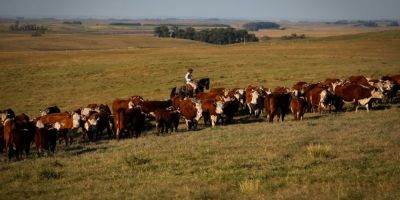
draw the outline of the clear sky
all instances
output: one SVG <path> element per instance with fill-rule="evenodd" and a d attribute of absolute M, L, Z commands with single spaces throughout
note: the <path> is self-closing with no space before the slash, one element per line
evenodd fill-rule
<path fill-rule="evenodd" d="M 17 16 L 28 17 L 47 17 L 70 18 L 76 17 L 111 18 L 165 18 L 169 17 L 186 18 L 222 18 L 245 19 L 269 19 L 278 20 L 282 19 L 319 20 L 352 19 L 360 19 L 364 20 L 373 19 L 400 19 L 400 0 L 0 0 L 0 16 L 4 17 L 7 16 L 13 17 Z"/>

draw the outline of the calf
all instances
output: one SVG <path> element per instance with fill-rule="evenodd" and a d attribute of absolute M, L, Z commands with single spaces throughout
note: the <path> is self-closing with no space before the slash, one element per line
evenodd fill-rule
<path fill-rule="evenodd" d="M 260 92 L 259 88 L 252 86 L 248 86 L 246 89 L 245 93 L 246 97 L 246 103 L 249 110 L 250 116 L 255 115 L 253 116 L 259 117 L 260 113 L 261 114 L 263 107 L 263 99 L 261 95 L 261 90 Z"/>
<path fill-rule="evenodd" d="M 290 103 L 290 108 L 293 114 L 294 120 L 303 120 L 303 117 L 306 110 L 306 101 L 304 97 L 302 97 L 292 96 Z"/>
<path fill-rule="evenodd" d="M 155 112 L 156 118 L 156 124 L 157 132 L 160 133 L 164 133 L 164 130 L 167 134 L 169 129 L 173 132 L 175 128 L 176 133 L 178 130 L 178 128 L 180 116 L 179 112 L 176 110 L 170 109 L 166 109 L 164 110 L 159 110 Z"/>
<path fill-rule="evenodd" d="M 140 135 L 144 127 L 145 118 L 145 114 L 142 110 L 140 106 L 136 106 L 134 107 L 129 109 L 126 113 L 126 117 L 127 127 L 129 134 L 129 135 L 133 136 L 132 135 L 136 138 L 138 138 Z"/>

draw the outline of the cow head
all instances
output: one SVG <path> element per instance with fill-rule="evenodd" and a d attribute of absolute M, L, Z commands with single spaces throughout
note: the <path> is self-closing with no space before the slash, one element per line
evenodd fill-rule
<path fill-rule="evenodd" d="M 223 114 L 223 107 L 224 103 L 222 101 L 218 101 L 216 102 L 215 103 L 216 109 L 216 113 L 219 114 Z"/>
<path fill-rule="evenodd" d="M 72 120 L 73 126 L 73 128 L 79 128 L 80 126 L 81 117 L 78 113 L 74 113 L 72 114 L 72 118 L 73 122 Z"/>
<path fill-rule="evenodd" d="M 371 98 L 382 99 L 384 98 L 383 92 L 377 89 L 373 89 L 372 91 L 371 89 Z"/>
<path fill-rule="evenodd" d="M 251 104 L 257 104 L 258 102 L 259 97 L 260 95 L 258 91 L 254 90 L 252 90 L 252 97 L 251 95 L 252 99 L 251 100 Z"/>

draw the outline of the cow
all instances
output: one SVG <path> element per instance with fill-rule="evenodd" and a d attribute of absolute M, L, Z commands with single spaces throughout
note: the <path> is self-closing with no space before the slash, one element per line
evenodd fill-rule
<path fill-rule="evenodd" d="M 126 127 L 130 136 L 132 136 L 132 135 L 136 138 L 138 138 L 140 135 L 144 127 L 145 118 L 145 114 L 141 108 L 140 106 L 136 106 L 132 108 L 131 108 L 126 111 Z"/>
<path fill-rule="evenodd" d="M 182 117 L 185 119 L 187 130 L 196 130 L 197 128 L 198 121 L 202 116 L 203 111 L 202 110 L 202 106 L 200 102 L 186 98 L 184 100 L 180 101 L 178 108 L 179 111 Z"/>
<path fill-rule="evenodd" d="M 274 118 L 277 114 L 278 118 L 277 120 L 279 123 L 280 117 L 282 122 L 284 121 L 284 117 L 286 113 L 287 113 L 289 109 L 290 99 L 291 97 L 289 93 L 273 92 L 272 93 L 267 95 L 264 101 L 264 105 L 267 115 L 268 118 L 269 116 L 269 122 L 273 122 Z"/>
<path fill-rule="evenodd" d="M 99 105 L 95 104 L 91 104 L 86 107 L 87 108 L 82 109 L 81 115 L 82 117 L 82 121 L 84 121 L 84 125 L 83 125 L 85 134 L 88 136 L 89 140 L 98 140 L 100 137 L 101 133 L 105 130 L 107 131 L 109 138 L 111 138 L 113 133 L 113 120 L 111 116 L 111 112 L 110 108 L 106 105 L 102 104 Z"/>
<path fill-rule="evenodd" d="M 170 100 L 160 100 L 162 101 L 156 100 L 144 100 L 141 98 L 137 98 L 139 97 L 133 98 L 131 97 L 130 99 L 132 103 L 133 104 L 129 107 L 140 106 L 143 112 L 149 117 L 151 117 L 149 116 L 155 117 L 155 116 L 154 112 L 157 110 L 161 110 L 166 109 L 172 106 L 172 101 Z"/>
<path fill-rule="evenodd" d="M 61 142 L 61 138 L 65 140 L 66 147 L 72 144 L 73 138 L 73 133 L 76 133 L 81 126 L 81 116 L 77 113 L 69 113 L 63 112 L 65 113 L 54 113 L 42 116 L 37 118 L 33 121 L 35 124 L 37 129 L 41 130 L 46 129 L 56 129 L 57 135 L 58 140 Z"/>
<path fill-rule="evenodd" d="M 390 90 L 388 88 L 386 94 L 390 103 L 393 103 L 393 100 L 396 96 L 399 89 L 400 91 L 400 75 L 396 75 L 392 76 L 384 76 L 380 79 L 383 81 L 387 83 L 387 84 L 392 86 Z"/>
<path fill-rule="evenodd" d="M 304 114 L 306 110 L 306 101 L 304 97 L 302 96 L 299 97 L 299 96 L 292 95 L 292 97 L 290 101 L 290 107 L 291 111 L 293 114 L 294 120 L 303 120 Z"/>
<path fill-rule="evenodd" d="M 34 128 L 30 122 L 29 118 L 26 114 L 21 114 L 13 118 L 7 118 L 4 123 L 3 138 L 4 147 L 8 153 L 9 161 L 14 155 L 18 161 L 21 157 L 24 150 L 27 157 L 29 155 L 30 147 L 34 137 Z"/>
<path fill-rule="evenodd" d="M 156 124 L 157 132 L 160 133 L 164 133 L 164 130 L 167 134 L 169 130 L 171 130 L 171 134 L 174 130 L 177 132 L 178 132 L 178 128 L 180 116 L 179 112 L 171 107 L 171 108 L 160 110 L 155 111 L 156 119 Z"/>
<path fill-rule="evenodd" d="M 245 96 L 247 107 L 248 107 L 250 116 L 254 115 L 255 117 L 259 117 L 260 113 L 261 114 L 263 107 L 263 95 L 262 97 L 263 91 L 262 93 L 263 89 L 261 87 L 257 87 L 249 85 L 246 89 L 245 92 Z"/>
<path fill-rule="evenodd" d="M 10 119 L 15 118 L 15 113 L 12 109 L 8 108 L 10 109 L 7 109 L 0 111 L 0 117 L 1 123 L 4 123 L 6 119 Z"/>
<path fill-rule="evenodd" d="M 374 98 L 378 99 L 382 99 L 384 94 L 380 91 L 376 89 L 371 89 L 362 85 L 353 83 L 353 84 L 342 85 L 344 86 L 339 85 L 335 87 L 335 94 L 340 97 L 342 98 L 345 103 L 353 103 L 356 111 L 357 112 L 360 105 L 366 107 L 367 111 L 368 112 L 369 112 L 369 108 L 370 100 Z"/>
<path fill-rule="evenodd" d="M 47 109 L 40 110 L 40 116 L 43 116 L 49 114 L 55 113 L 59 113 L 62 111 L 56 106 L 52 106 L 50 107 L 45 108 Z"/>
<path fill-rule="evenodd" d="M 126 114 L 129 109 L 132 108 L 132 102 L 129 100 L 115 99 L 112 104 L 112 109 L 114 124 L 114 132 L 117 139 L 118 141 L 120 138 L 122 133 L 126 128 Z"/>
<path fill-rule="evenodd" d="M 201 102 L 202 111 L 202 115 L 204 119 L 204 124 L 207 125 L 209 121 L 213 128 L 216 124 L 218 120 L 218 116 L 220 116 L 223 112 L 223 102 L 221 101 L 209 100 L 205 100 Z"/>
<path fill-rule="evenodd" d="M 225 101 L 222 107 L 223 114 L 221 116 L 221 124 L 227 124 L 232 122 L 234 116 L 239 110 L 239 108 L 241 104 L 239 100 L 235 98 L 233 98 L 233 99 L 229 101 Z"/>

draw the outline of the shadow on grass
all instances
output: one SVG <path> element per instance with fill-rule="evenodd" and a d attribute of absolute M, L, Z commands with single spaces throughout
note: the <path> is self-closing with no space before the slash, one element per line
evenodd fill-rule
<path fill-rule="evenodd" d="M 79 145 L 77 146 L 69 147 L 65 149 L 65 153 L 69 155 L 80 155 L 86 153 L 97 151 L 104 151 L 108 149 L 108 147 L 90 147 Z"/>

